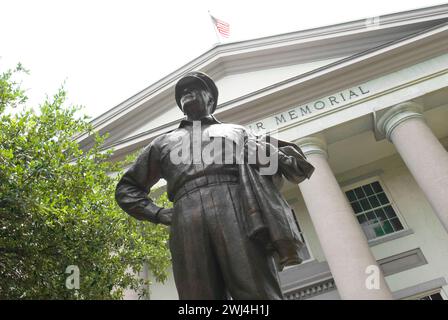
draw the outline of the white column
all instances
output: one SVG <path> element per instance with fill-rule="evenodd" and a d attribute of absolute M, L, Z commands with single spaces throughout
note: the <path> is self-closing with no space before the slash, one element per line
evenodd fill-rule
<path fill-rule="evenodd" d="M 299 140 L 298 144 L 306 155 L 308 160 L 316 169 L 310 179 L 298 184 L 301 191 L 314 226 L 340 295 L 342 299 L 392 299 L 392 295 L 379 267 L 370 249 L 366 238 L 347 199 L 340 188 L 327 160 L 326 144 L 322 137 L 310 137 Z"/>
<path fill-rule="evenodd" d="M 386 135 L 387 139 L 392 142 L 419 186 L 422 190 L 445 229 L 448 231 L 448 153 L 441 144 L 437 138 L 426 124 L 423 117 L 423 107 L 414 102 L 406 102 L 395 106 L 390 109 L 382 116 L 378 120 L 376 125 L 378 130 Z"/>

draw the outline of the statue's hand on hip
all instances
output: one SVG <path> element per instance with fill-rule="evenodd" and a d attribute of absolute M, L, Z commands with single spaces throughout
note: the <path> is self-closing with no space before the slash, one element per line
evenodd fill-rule
<path fill-rule="evenodd" d="M 160 210 L 157 216 L 158 216 L 159 223 L 163 224 L 168 226 L 171 225 L 172 217 L 174 210 L 173 208 L 164 208 Z"/>

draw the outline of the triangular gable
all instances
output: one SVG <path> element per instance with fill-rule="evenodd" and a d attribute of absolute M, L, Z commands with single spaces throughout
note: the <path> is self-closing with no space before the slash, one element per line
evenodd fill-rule
<path fill-rule="evenodd" d="M 216 47 L 177 71 L 132 97 L 123 103 L 107 112 L 93 121 L 94 127 L 101 132 L 110 132 L 110 137 L 107 144 L 111 146 L 140 137 L 149 132 L 162 131 L 173 127 L 173 123 L 181 118 L 182 114 L 173 101 L 174 94 L 173 89 L 175 82 L 188 70 L 201 70 L 210 74 L 215 80 L 220 91 L 219 103 L 224 112 L 234 101 L 286 81 L 299 75 L 308 73 L 345 60 L 349 56 L 358 54 L 369 48 L 383 47 L 398 40 L 429 29 L 448 20 L 448 6 L 443 6 L 442 10 L 438 8 L 431 17 L 427 11 L 409 13 L 403 21 L 403 13 L 397 15 L 398 22 L 389 17 L 388 25 L 371 28 L 362 28 L 357 22 L 321 28 L 283 35 L 222 45 Z M 78 139 L 83 147 L 89 146 L 89 136 L 83 136 Z"/>

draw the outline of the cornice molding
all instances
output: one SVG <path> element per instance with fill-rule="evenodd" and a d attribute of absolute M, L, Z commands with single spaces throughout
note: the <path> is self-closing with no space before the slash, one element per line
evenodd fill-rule
<path fill-rule="evenodd" d="M 225 116 L 230 112 L 236 114 L 235 120 L 243 122 L 247 121 L 246 117 L 255 118 L 274 114 L 292 104 L 300 104 L 355 85 L 376 77 L 392 72 L 421 61 L 425 58 L 445 53 L 448 46 L 448 24 L 426 31 L 352 56 L 259 90 L 227 102 L 218 106 L 218 116 Z M 262 114 L 254 115 L 253 111 L 244 113 L 245 110 L 249 110 L 251 106 L 259 106 L 266 103 L 271 106 Z M 300 98 L 296 95 L 300 91 Z"/>
<path fill-rule="evenodd" d="M 282 287 L 286 300 L 295 300 L 308 299 L 337 289 L 328 265 L 326 262 L 321 262 L 313 261 L 284 270 L 280 275 L 283 276 L 283 283 Z M 428 263 L 420 248 L 415 248 L 410 250 L 391 255 L 378 260 L 377 261 L 384 275 L 388 276 L 425 265 Z M 412 295 L 409 290 L 393 292 L 395 298 Z"/>
<path fill-rule="evenodd" d="M 308 299 L 314 296 L 320 295 L 330 291 L 337 290 L 336 285 L 333 278 L 329 278 L 314 284 L 293 291 L 287 292 L 284 295 L 286 300 L 301 300 Z"/>
<path fill-rule="evenodd" d="M 113 148 L 115 149 L 114 156 L 118 157 L 123 153 L 127 153 L 132 147 L 134 143 L 134 150 L 145 144 L 149 143 L 152 139 L 177 127 L 181 119 L 179 118 L 170 122 L 129 137 L 110 142 L 105 145 L 105 149 Z M 393 88 L 389 87 L 384 91 L 379 92 L 367 98 L 358 100 L 345 106 L 336 110 L 329 111 L 324 114 L 325 116 L 360 104 L 367 103 L 372 100 L 379 99 L 385 95 L 392 94 L 397 91 L 402 90 L 406 88 L 418 85 L 422 82 L 432 79 L 436 79 L 443 76 L 448 73 L 448 69 L 443 72 L 440 72 L 412 80 Z M 318 119 L 321 115 L 314 116 L 305 119 L 299 124 L 303 124 Z M 284 126 L 278 131 L 280 132 L 290 129 L 298 125 L 300 125 L 296 123 Z M 255 118 L 258 110 L 251 109 L 245 110 L 242 112 L 250 112 Z M 233 121 L 223 116 L 219 115 L 219 120 L 226 122 Z M 379 134 L 374 124 L 375 132 L 375 136 L 379 141 L 385 137 L 378 138 Z M 381 112 L 373 112 L 374 120 L 378 117 L 377 113 L 382 114 Z M 246 126 L 249 123 L 239 122 L 235 122 Z"/>
<path fill-rule="evenodd" d="M 230 43 L 215 46 L 202 55 L 133 96 L 92 121 L 93 128 L 101 132 L 109 128 L 119 118 L 130 118 L 129 113 L 138 112 L 143 105 L 151 100 L 162 100 L 171 94 L 175 83 L 184 73 L 194 69 L 208 72 L 211 76 L 218 75 L 223 76 L 230 71 L 229 63 L 239 61 L 246 55 L 251 56 L 250 62 L 258 59 L 251 55 L 255 52 L 258 57 L 267 56 L 266 52 L 273 49 L 277 52 L 283 52 L 293 51 L 290 46 L 306 43 L 311 43 L 326 40 L 323 44 L 328 43 L 330 39 L 346 36 L 357 37 L 361 39 L 367 38 L 363 33 L 370 32 L 380 32 L 394 27 L 413 25 L 421 23 L 435 23 L 444 19 L 448 20 L 448 5 L 442 5 L 433 7 L 388 15 L 380 17 L 380 24 L 374 28 L 366 28 L 366 19 L 345 23 L 289 33 L 280 35 Z M 81 135 L 76 139 L 82 144 L 88 144 L 88 141 L 82 141 L 90 138 L 86 135 Z M 317 46 L 321 52 L 327 50 L 322 50 L 322 43 Z M 151 105 L 156 105 L 157 101 L 151 101 Z"/>

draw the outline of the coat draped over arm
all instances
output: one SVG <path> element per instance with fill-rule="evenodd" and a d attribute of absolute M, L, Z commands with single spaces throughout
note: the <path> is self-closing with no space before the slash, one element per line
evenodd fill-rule
<path fill-rule="evenodd" d="M 241 203 L 245 216 L 244 227 L 249 237 L 259 242 L 269 250 L 277 253 L 280 271 L 286 266 L 300 264 L 302 260 L 299 252 L 303 245 L 295 215 L 292 209 L 275 186 L 272 175 L 261 175 L 256 166 L 244 162 L 239 167 L 241 198 Z M 278 169 L 275 175 L 289 180 L 297 184 L 311 177 L 314 168 L 307 160 L 300 148 L 295 144 L 280 140 L 276 140 L 278 148 L 273 147 L 278 158 Z M 275 141 L 271 138 L 266 141 Z"/>

